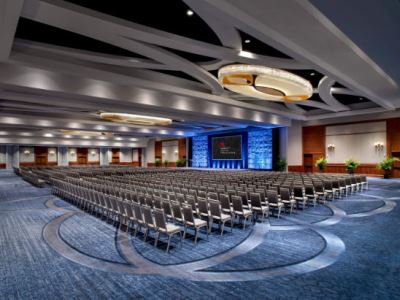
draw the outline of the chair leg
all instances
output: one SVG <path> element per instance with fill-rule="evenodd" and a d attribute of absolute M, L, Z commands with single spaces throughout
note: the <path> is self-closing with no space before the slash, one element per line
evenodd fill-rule
<path fill-rule="evenodd" d="M 278 207 L 278 220 L 280 217 L 281 211 L 281 207 Z"/>
<path fill-rule="evenodd" d="M 221 237 L 223 235 L 225 224 L 225 222 L 222 222 L 221 229 Z"/>
<path fill-rule="evenodd" d="M 171 237 L 171 235 L 168 235 L 168 243 L 167 247 L 166 252 L 169 252 L 170 243 Z"/>
<path fill-rule="evenodd" d="M 154 246 L 157 247 L 159 237 L 160 233 L 159 230 L 156 234 L 155 238 L 155 242 Z"/>
<path fill-rule="evenodd" d="M 199 228 L 195 227 L 195 243 L 197 243 L 198 233 L 198 229 Z"/>
<path fill-rule="evenodd" d="M 185 239 L 186 235 L 186 230 L 187 228 L 185 224 L 184 226 L 184 230 L 183 239 Z"/>

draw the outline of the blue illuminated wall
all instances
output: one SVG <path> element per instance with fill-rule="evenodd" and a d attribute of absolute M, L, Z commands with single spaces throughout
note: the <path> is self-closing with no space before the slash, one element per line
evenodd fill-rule
<path fill-rule="evenodd" d="M 204 135 L 206 136 L 196 136 L 192 138 L 192 167 L 208 167 L 208 136 Z"/>
<path fill-rule="evenodd" d="M 241 130 L 235 130 L 227 131 L 205 135 L 196 136 L 192 138 L 192 167 L 205 167 L 229 169 L 273 169 L 273 142 L 272 129 L 263 129 Z M 228 136 L 231 135 L 242 135 L 242 160 L 212 160 L 212 138 L 220 136 Z"/>
<path fill-rule="evenodd" d="M 253 131 L 248 131 L 248 168 L 253 169 L 272 169 L 272 158 L 273 154 L 272 143 L 272 129 L 265 129 L 267 130 Z"/>

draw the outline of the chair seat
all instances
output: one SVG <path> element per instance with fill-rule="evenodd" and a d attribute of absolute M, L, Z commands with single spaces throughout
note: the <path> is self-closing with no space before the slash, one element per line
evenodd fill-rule
<path fill-rule="evenodd" d="M 222 222 L 227 221 L 231 219 L 231 216 L 226 214 L 221 213 L 221 214 L 220 218 L 219 216 L 212 216 L 213 219 L 216 219 L 222 221 Z"/>
<path fill-rule="evenodd" d="M 205 226 L 207 225 L 207 221 L 206 221 L 199 219 L 195 218 L 194 221 L 194 226 L 197 227 Z"/>
<path fill-rule="evenodd" d="M 269 203 L 270 206 L 277 207 L 282 207 L 283 205 L 283 203 L 279 202 L 277 203 Z"/>
<path fill-rule="evenodd" d="M 252 209 L 254 210 L 263 212 L 268 210 L 268 207 L 266 206 L 257 207 L 253 206 Z"/>
<path fill-rule="evenodd" d="M 159 231 L 167 234 L 171 234 L 177 232 L 179 232 L 181 230 L 180 227 L 170 223 L 167 223 L 166 226 L 166 228 L 158 228 Z"/>
<path fill-rule="evenodd" d="M 253 213 L 251 211 L 247 209 L 243 209 L 243 211 L 236 211 L 234 212 L 238 215 L 241 215 L 245 217 L 249 216 Z"/>

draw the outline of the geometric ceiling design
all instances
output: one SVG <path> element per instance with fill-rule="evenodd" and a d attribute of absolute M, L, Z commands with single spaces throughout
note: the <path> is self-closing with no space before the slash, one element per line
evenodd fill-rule
<path fill-rule="evenodd" d="M 289 126 L 293 120 L 305 121 L 395 111 L 400 105 L 400 72 L 393 61 L 398 58 L 400 47 L 398 39 L 389 39 L 387 34 L 378 34 L 380 28 L 400 28 L 394 2 L 380 3 L 367 0 L 362 6 L 369 19 L 358 18 L 356 22 L 343 11 L 348 2 L 335 6 L 323 1 L 265 1 L 229 0 L 139 1 L 126 1 L 52 0 L 0 0 L 1 15 L 0 54 L 0 126 L 6 128 L 9 135 L 16 138 L 22 135 L 63 139 L 60 129 L 71 130 L 114 132 L 113 138 L 125 142 L 160 136 L 189 136 L 200 132 L 251 126 L 268 127 Z M 240 95 L 223 88 L 217 78 L 219 68 L 231 63 L 252 64 L 283 69 L 309 80 L 313 88 L 313 94 L 307 102 L 277 103 Z M 172 119 L 172 124 L 164 126 L 146 126 L 112 123 L 100 119 L 99 114 L 106 111 L 161 117 Z M 374 18 L 374 14 L 393 14 L 391 19 Z M 369 42 L 361 35 L 369 31 Z"/>

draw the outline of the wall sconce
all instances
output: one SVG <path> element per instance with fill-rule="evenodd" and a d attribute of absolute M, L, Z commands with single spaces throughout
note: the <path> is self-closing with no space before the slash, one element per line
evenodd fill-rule
<path fill-rule="evenodd" d="M 177 154 L 178 152 L 178 150 L 175 150 L 174 153 Z"/>
<path fill-rule="evenodd" d="M 92 150 L 91 153 L 92 156 L 94 156 L 98 153 L 94 150 Z"/>
<path fill-rule="evenodd" d="M 51 155 L 55 155 L 55 151 L 54 150 L 50 150 L 49 153 Z"/>
<path fill-rule="evenodd" d="M 374 146 L 377 151 L 382 151 L 384 148 L 384 143 L 379 141 L 377 142 L 376 143 L 375 141 Z"/>
<path fill-rule="evenodd" d="M 30 150 L 24 150 L 24 153 L 25 155 L 29 155 L 31 153 Z"/>
<path fill-rule="evenodd" d="M 335 148 L 335 144 L 328 144 L 327 147 L 328 150 L 333 151 Z"/>
<path fill-rule="evenodd" d="M 70 151 L 70 155 L 73 156 L 75 155 L 75 151 L 71 150 L 73 151 Z"/>
<path fill-rule="evenodd" d="M 166 154 L 166 151 L 164 150 L 163 149 L 162 154 Z"/>

